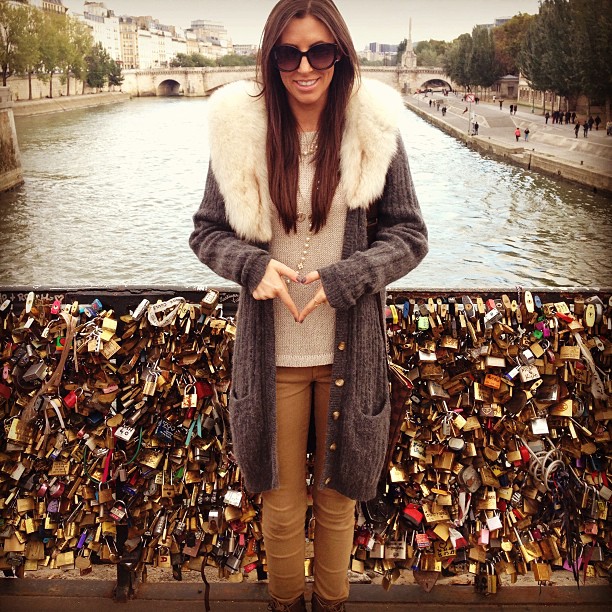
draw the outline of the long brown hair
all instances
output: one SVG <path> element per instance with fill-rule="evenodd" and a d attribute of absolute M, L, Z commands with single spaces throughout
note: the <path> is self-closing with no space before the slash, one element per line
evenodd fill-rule
<path fill-rule="evenodd" d="M 299 154 L 299 139 L 297 123 L 289 106 L 287 93 L 278 70 L 273 64 L 272 52 L 284 30 L 293 18 L 301 18 L 310 15 L 320 20 L 331 32 L 340 51 L 341 58 L 335 65 L 333 77 L 328 92 L 326 103 L 319 121 L 315 159 L 315 173 L 312 192 L 312 230 L 317 233 L 325 224 L 333 197 L 339 182 L 340 150 L 346 110 L 355 82 L 359 82 L 360 75 L 357 55 L 346 23 L 332 0 L 280 0 L 271 11 L 263 31 L 257 74 L 265 100 L 268 124 L 266 148 L 266 158 L 268 170 L 268 182 L 271 198 L 279 213 L 280 219 L 286 231 L 296 231 Z"/>

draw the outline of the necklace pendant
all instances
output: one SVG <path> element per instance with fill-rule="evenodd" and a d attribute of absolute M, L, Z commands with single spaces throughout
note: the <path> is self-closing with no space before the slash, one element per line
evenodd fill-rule
<path fill-rule="evenodd" d="M 300 212 L 297 213 L 297 220 L 298 222 L 302 222 L 306 219 L 306 215 L 305 213 L 300 211 Z"/>

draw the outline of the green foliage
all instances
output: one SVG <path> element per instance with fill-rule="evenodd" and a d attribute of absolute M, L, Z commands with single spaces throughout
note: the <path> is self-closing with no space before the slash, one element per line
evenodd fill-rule
<path fill-rule="evenodd" d="M 50 86 L 49 91 L 49 97 L 53 97 L 53 82 L 52 75 L 59 70 L 61 66 L 65 66 L 68 62 L 71 51 L 66 17 L 60 14 L 43 12 L 42 15 L 41 26 L 39 32 L 39 69 L 45 79 L 49 81 Z"/>
<path fill-rule="evenodd" d="M 228 54 L 220 57 L 215 60 L 206 57 L 198 53 L 186 54 L 182 53 L 178 53 L 170 62 L 170 66 L 175 67 L 213 67 L 218 66 L 223 67 L 254 66 L 256 63 L 256 55 L 242 56 L 244 55 Z"/>
<path fill-rule="evenodd" d="M 530 24 L 535 20 L 536 16 L 520 13 L 513 17 L 506 23 L 493 29 L 493 37 L 494 41 L 496 62 L 498 64 L 500 74 L 505 75 L 510 74 L 518 76 L 520 70 L 519 65 L 519 60 L 523 44 Z"/>
<path fill-rule="evenodd" d="M 24 41 L 27 40 L 29 18 L 33 10 L 28 7 L 17 7 L 11 6 L 6 2 L 0 2 L 0 66 L 2 73 L 3 85 L 6 86 L 8 77 L 12 74 L 22 70 L 25 57 Z"/>
<path fill-rule="evenodd" d="M 231 54 L 227 54 L 217 59 L 216 65 L 224 67 L 250 66 L 254 66 L 256 63 L 256 57 L 253 55 L 246 56 L 242 55 Z"/>
<path fill-rule="evenodd" d="M 612 94 L 612 65 L 610 61 L 612 54 L 612 0 L 542 0 L 539 13 L 530 25 L 521 48 L 520 59 L 521 70 L 533 88 L 542 91 L 551 91 L 570 100 L 570 105 L 582 93 L 601 102 L 606 101 L 607 108 Z"/>
<path fill-rule="evenodd" d="M 444 57 L 451 44 L 444 41 L 430 39 L 429 41 L 422 41 L 418 42 L 415 48 L 415 52 L 417 56 L 417 66 L 424 66 L 443 67 L 444 63 Z"/>
<path fill-rule="evenodd" d="M 407 46 L 407 39 L 403 39 L 398 45 L 397 54 L 397 64 L 399 65 L 401 64 L 403 55 L 406 50 Z"/>
<path fill-rule="evenodd" d="M 121 86 L 124 80 L 124 78 L 122 74 L 121 67 L 115 60 L 111 59 L 109 63 L 108 72 L 108 79 L 109 85 L 114 86 Z"/>
<path fill-rule="evenodd" d="M 500 72 L 500 68 L 495 59 L 495 47 L 492 32 L 487 28 L 483 26 L 475 26 L 472 32 L 472 48 L 469 60 L 469 74 L 471 83 L 483 87 L 490 87 L 501 76 Z"/>
<path fill-rule="evenodd" d="M 102 88 L 106 84 L 110 70 L 110 66 L 111 58 L 101 44 L 97 43 L 92 48 L 90 52 L 86 57 L 87 71 L 86 81 L 89 86 L 95 88 Z"/>
<path fill-rule="evenodd" d="M 443 58 L 443 66 L 449 77 L 461 86 L 466 88 L 470 86 L 473 82 L 472 76 L 470 72 L 470 64 L 472 53 L 473 43 L 471 34 L 464 33 L 452 42 Z"/>

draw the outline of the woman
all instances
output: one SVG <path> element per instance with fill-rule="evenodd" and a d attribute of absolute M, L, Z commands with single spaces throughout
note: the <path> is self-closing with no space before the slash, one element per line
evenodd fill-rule
<path fill-rule="evenodd" d="M 355 501 L 374 497 L 386 447 L 390 417 L 384 322 L 385 287 L 417 266 L 427 252 L 427 236 L 397 125 L 404 108 L 399 94 L 383 83 L 360 81 L 357 57 L 348 29 L 332 0 L 280 0 L 272 10 L 263 31 L 257 84 L 241 82 L 226 86 L 210 97 L 210 165 L 203 202 L 195 216 L 190 245 L 200 259 L 218 274 L 241 285 L 233 361 L 230 416 L 233 450 L 249 493 L 263 493 L 262 522 L 269 574 L 270 610 L 304 610 L 304 525 L 307 501 L 305 460 L 311 408 L 316 430 L 314 507 L 315 545 L 313 610 L 343 610 L 348 594 L 347 572 L 353 540 Z M 369 245 L 366 222 L 377 215 L 376 233 Z"/>

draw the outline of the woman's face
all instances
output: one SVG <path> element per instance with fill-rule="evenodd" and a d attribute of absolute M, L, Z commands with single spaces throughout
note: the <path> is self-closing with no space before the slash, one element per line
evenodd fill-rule
<path fill-rule="evenodd" d="M 305 115 L 318 117 L 324 108 L 327 98 L 327 93 L 334 74 L 334 65 L 325 70 L 316 70 L 310 66 L 307 57 L 303 56 L 297 69 L 290 72 L 280 71 L 280 76 L 289 96 L 289 105 L 300 124 L 300 117 Z M 286 27 L 276 45 L 291 45 L 304 52 L 314 45 L 321 43 L 335 43 L 334 38 L 330 30 L 320 20 L 310 15 L 300 18 L 293 18 Z M 313 125 L 307 128 L 312 129 Z"/>

